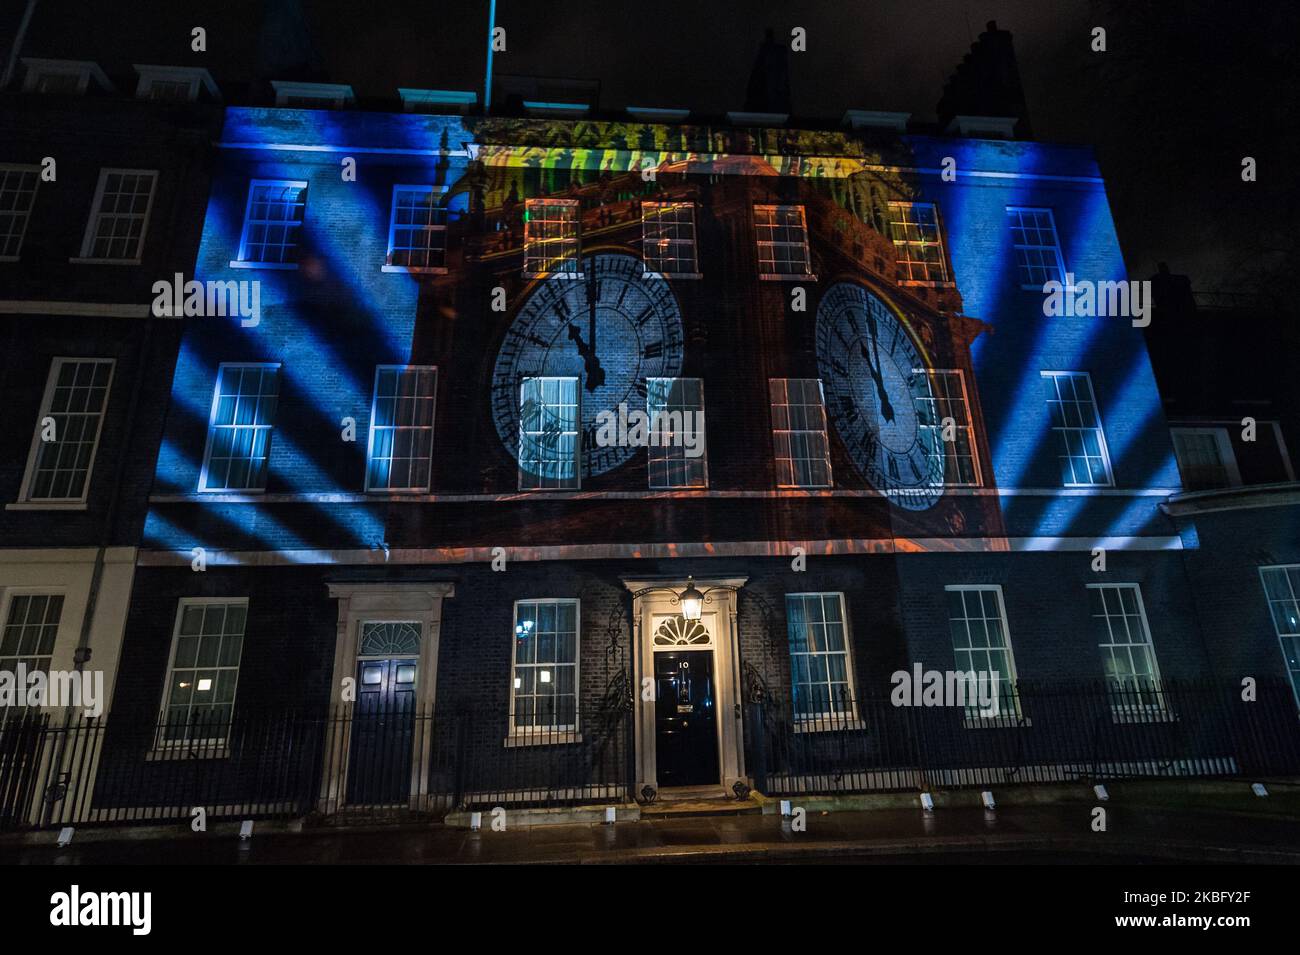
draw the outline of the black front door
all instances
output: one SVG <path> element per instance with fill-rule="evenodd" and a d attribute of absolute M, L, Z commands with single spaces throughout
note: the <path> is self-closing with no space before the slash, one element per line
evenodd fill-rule
<path fill-rule="evenodd" d="M 697 651 L 654 652 L 656 688 L 656 764 L 659 787 L 717 784 L 720 779 L 717 734 L 717 719 L 712 674 L 713 652 Z"/>
<path fill-rule="evenodd" d="M 410 794 L 417 662 L 414 658 L 358 661 L 357 696 L 352 729 L 347 802 L 353 805 L 406 804 Z"/>

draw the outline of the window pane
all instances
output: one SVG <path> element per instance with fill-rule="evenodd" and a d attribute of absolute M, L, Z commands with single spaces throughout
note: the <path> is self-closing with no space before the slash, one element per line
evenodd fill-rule
<path fill-rule="evenodd" d="M 278 394 L 279 370 L 273 367 L 222 365 L 219 370 L 206 466 L 201 485 L 202 490 L 227 489 L 261 489 L 265 487 L 266 468 Z"/>

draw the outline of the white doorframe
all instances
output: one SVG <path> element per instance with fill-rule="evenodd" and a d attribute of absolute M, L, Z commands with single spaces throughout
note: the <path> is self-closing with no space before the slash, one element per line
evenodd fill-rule
<path fill-rule="evenodd" d="M 720 778 L 717 792 L 730 796 L 735 782 L 747 783 L 744 761 L 736 603 L 736 591 L 746 583 L 747 577 L 728 578 L 697 578 L 693 584 L 707 595 L 703 616 L 712 615 L 714 671 L 718 704 Z M 634 714 L 637 776 L 636 796 L 648 785 L 658 791 L 656 760 L 655 703 L 652 693 L 647 701 L 641 691 L 647 679 L 654 684 L 653 635 L 652 619 L 657 615 L 678 615 L 682 609 L 675 596 L 688 586 L 685 577 L 624 579 L 623 583 L 634 595 L 632 611 L 635 703 Z"/>
<path fill-rule="evenodd" d="M 454 596 L 454 586 L 450 581 L 406 584 L 382 583 L 332 583 L 328 585 L 330 597 L 338 600 L 338 618 L 330 702 L 332 713 L 351 714 L 354 703 L 343 699 L 343 678 L 355 678 L 360 630 L 362 622 L 417 621 L 421 624 L 421 642 L 417 662 L 416 713 L 430 721 L 436 697 L 437 662 L 443 600 Z M 320 794 L 320 810 L 330 813 L 342 807 L 346 801 L 348 761 L 350 756 L 350 723 L 331 720 L 326 736 L 326 756 Z M 426 722 L 424 731 L 414 733 L 410 803 L 411 809 L 425 809 L 427 800 L 427 775 L 432 739 L 432 722 Z"/>

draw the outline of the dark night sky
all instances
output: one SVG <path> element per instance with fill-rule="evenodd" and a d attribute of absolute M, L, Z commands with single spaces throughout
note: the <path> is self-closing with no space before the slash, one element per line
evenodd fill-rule
<path fill-rule="evenodd" d="M 807 28 L 808 51 L 791 57 L 795 113 L 836 120 L 847 107 L 911 110 L 919 119 L 932 119 L 943 81 L 990 18 L 1013 32 L 1035 136 L 1044 140 L 1090 143 L 1098 149 L 1130 270 L 1137 277 L 1149 276 L 1159 259 L 1191 275 L 1197 288 L 1259 285 L 1298 266 L 1292 227 L 1300 216 L 1291 166 L 1297 151 L 1297 42 L 1300 26 L 1297 4 L 1210 0 L 977 0 L 817 0 L 795 3 L 772 0 L 657 0 L 637 3 L 590 0 L 499 0 L 497 22 L 507 29 L 509 49 L 497 57 L 497 72 L 598 78 L 605 110 L 627 104 L 679 106 L 714 114 L 742 107 L 747 76 L 766 25 L 787 36 L 794 25 Z M 481 89 L 488 0 L 387 0 L 377 3 L 301 0 L 314 43 L 332 80 L 352 83 L 360 97 L 394 95 L 397 86 Z M 206 65 L 221 83 L 255 77 L 263 0 L 227 0 L 221 3 L 126 0 L 92 8 L 82 0 L 41 0 L 25 54 L 97 59 L 112 73 L 128 74 L 132 62 Z M 210 51 L 204 56 L 189 52 L 189 28 L 207 27 Z M 1244 154 L 1257 157 L 1260 180 L 1244 185 L 1238 171 Z M 1101 55 L 1088 49 L 1094 25 L 1107 28 L 1109 51 Z"/>

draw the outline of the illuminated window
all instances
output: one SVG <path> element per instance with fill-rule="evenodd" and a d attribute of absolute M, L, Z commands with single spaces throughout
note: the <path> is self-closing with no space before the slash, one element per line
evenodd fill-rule
<path fill-rule="evenodd" d="M 395 186 L 393 193 L 386 271 L 433 272 L 444 272 L 447 245 L 446 210 L 440 204 L 442 194 L 446 191 L 444 187 L 422 186 Z"/>
<path fill-rule="evenodd" d="M 954 651 L 955 672 L 975 673 L 977 683 L 973 686 L 967 681 L 965 714 L 969 719 L 984 716 L 1015 716 L 1019 712 L 1015 689 L 1016 675 L 1001 587 L 996 585 L 945 586 L 948 601 L 950 634 Z M 996 713 L 980 713 L 983 708 L 979 703 L 980 687 L 978 681 L 987 681 L 983 690 L 984 700 L 997 699 Z"/>
<path fill-rule="evenodd" d="M 963 375 L 961 370 L 913 369 L 913 374 L 918 376 L 918 392 L 914 399 L 920 428 L 934 433 L 928 447 L 942 447 L 944 451 L 944 486 L 979 486 L 980 478 L 975 450 L 974 431 L 970 415 Z M 945 427 L 945 421 L 952 425 L 951 431 Z M 951 440 L 944 441 L 945 434 L 950 436 Z"/>
<path fill-rule="evenodd" d="M 577 699 L 579 636 L 579 602 L 570 598 L 516 602 L 510 697 L 510 731 L 512 736 L 539 743 L 551 742 L 547 734 L 576 732 L 578 720 Z"/>
<path fill-rule="evenodd" d="M 1019 278 L 1022 288 L 1040 290 L 1048 280 L 1064 282 L 1065 268 L 1052 212 L 1048 209 L 1008 207 L 1007 211 L 1014 244 Z"/>
<path fill-rule="evenodd" d="M 1227 428 L 1171 428 L 1171 435 L 1183 486 L 1189 490 L 1197 490 L 1238 486 L 1242 484 Z"/>
<path fill-rule="evenodd" d="M 85 502 L 115 366 L 113 360 L 56 358 L 52 363 L 36 426 L 31 454 L 20 500 L 36 502 Z"/>
<path fill-rule="evenodd" d="M 1272 621 L 1281 647 L 1284 663 L 1298 702 L 1300 704 L 1300 564 L 1261 568 L 1260 573 Z"/>
<path fill-rule="evenodd" d="M 787 594 L 786 599 L 788 635 L 792 675 L 793 706 L 796 719 L 810 722 L 810 729 L 831 729 L 855 718 L 850 643 L 842 592 Z"/>
<path fill-rule="evenodd" d="M 158 172 L 148 170 L 102 169 L 82 246 L 81 257 L 90 260 L 135 263 L 139 261 L 147 228 Z"/>
<path fill-rule="evenodd" d="M 437 375 L 436 368 L 429 366 L 380 366 L 376 372 L 369 442 L 366 490 L 409 491 L 420 492 L 429 490 Z"/>
<path fill-rule="evenodd" d="M 1109 486 L 1113 481 L 1106 442 L 1089 375 L 1078 372 L 1045 372 L 1040 372 L 1053 431 L 1056 435 L 1062 482 L 1066 487 Z"/>
<path fill-rule="evenodd" d="M 580 487 L 579 456 L 581 452 L 578 426 L 580 419 L 578 377 L 538 377 L 523 379 L 521 383 L 520 404 L 519 489 L 570 489 Z"/>
<path fill-rule="evenodd" d="M 10 598 L 3 629 L 0 633 L 0 672 L 16 674 L 19 665 L 25 666 L 28 674 L 39 671 L 49 674 L 65 597 L 57 594 L 13 594 Z M 26 702 L 25 683 L 16 683 L 18 693 L 14 705 L 0 707 L 0 726 L 9 719 L 21 716 Z"/>
<path fill-rule="evenodd" d="M 199 487 L 200 491 L 231 490 L 265 490 L 270 445 L 279 389 L 279 364 L 221 364 L 211 412 L 207 446 Z"/>
<path fill-rule="evenodd" d="M 829 487 L 831 483 L 831 469 L 822 384 L 819 379 L 770 379 L 769 383 L 778 487 Z"/>
<path fill-rule="evenodd" d="M 804 209 L 802 205 L 758 205 L 753 208 L 757 242 L 760 277 L 789 277 L 806 278 L 811 277 L 810 259 Z"/>
<path fill-rule="evenodd" d="M 705 441 L 703 383 L 699 378 L 649 378 L 647 382 L 646 412 L 650 420 L 651 443 L 648 449 L 649 488 L 674 488 L 707 487 L 707 451 Z"/>
<path fill-rule="evenodd" d="M 300 245 L 300 230 L 304 221 L 307 190 L 307 183 L 303 181 L 275 181 L 253 180 L 250 185 L 238 257 L 231 265 L 238 267 L 296 268 Z"/>
<path fill-rule="evenodd" d="M 580 208 L 577 200 L 546 199 L 529 199 L 526 204 L 524 248 L 524 274 L 529 277 L 544 277 L 554 275 L 575 276 L 579 274 L 580 228 Z"/>
<path fill-rule="evenodd" d="M 1161 708 L 1163 704 L 1159 688 L 1159 672 L 1138 584 L 1092 584 L 1088 586 L 1090 593 L 1092 623 L 1102 659 L 1106 679 L 1114 695 L 1114 705 L 1120 709 L 1142 709 Z"/>
<path fill-rule="evenodd" d="M 944 283 L 950 281 L 945 263 L 937 209 L 933 203 L 921 203 L 892 201 L 888 203 L 890 232 L 896 250 L 897 274 L 900 281 Z"/>
<path fill-rule="evenodd" d="M 696 246 L 696 237 L 693 202 L 642 202 L 643 258 L 646 272 L 674 276 L 698 275 Z"/>
<path fill-rule="evenodd" d="M 35 166 L 0 164 L 0 259 L 15 259 L 19 256 L 39 183 L 39 168 Z"/>
<path fill-rule="evenodd" d="M 237 685 L 244 638 L 248 603 L 246 599 L 187 599 L 178 602 L 159 736 L 159 743 L 223 742 L 228 738 Z"/>

